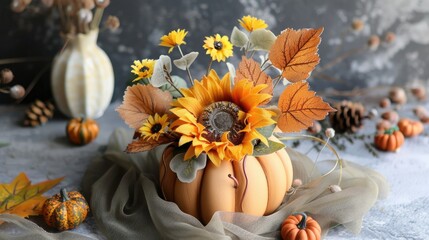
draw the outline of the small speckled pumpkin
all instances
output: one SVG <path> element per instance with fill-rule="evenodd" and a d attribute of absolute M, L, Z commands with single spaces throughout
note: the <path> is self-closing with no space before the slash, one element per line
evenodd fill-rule
<path fill-rule="evenodd" d="M 424 128 L 423 124 L 419 121 L 415 121 L 410 119 L 404 119 L 401 119 L 398 123 L 399 130 L 402 132 L 405 137 L 413 137 L 418 135 L 422 133 L 424 129 Z"/>
<path fill-rule="evenodd" d="M 281 235 L 283 240 L 321 240 L 321 228 L 317 221 L 308 216 L 304 213 L 298 213 L 293 215 L 288 216 L 282 224 L 281 231 Z"/>
<path fill-rule="evenodd" d="M 396 151 L 403 145 L 404 141 L 404 136 L 401 131 L 399 131 L 398 127 L 394 127 L 384 131 L 383 133 L 379 133 L 375 136 L 374 141 L 375 146 L 379 149 L 385 151 Z"/>
<path fill-rule="evenodd" d="M 66 130 L 67 136 L 71 143 L 78 145 L 84 145 L 89 143 L 93 141 L 98 135 L 99 131 L 99 127 L 96 121 L 91 119 L 75 118 L 69 121 L 67 125 Z"/>
<path fill-rule="evenodd" d="M 89 206 L 85 199 L 80 193 L 75 191 L 67 193 L 66 189 L 62 188 L 60 193 L 53 196 L 53 197 L 46 200 L 43 207 L 43 216 L 45 221 L 48 226 L 55 228 L 60 231 L 68 230 L 76 228 L 79 225 L 85 220 L 89 211 Z"/>

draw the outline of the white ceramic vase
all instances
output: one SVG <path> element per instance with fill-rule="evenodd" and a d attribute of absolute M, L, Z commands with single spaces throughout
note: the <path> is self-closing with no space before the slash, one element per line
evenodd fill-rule
<path fill-rule="evenodd" d="M 79 34 L 68 42 L 66 48 L 55 57 L 53 64 L 51 76 L 51 83 L 53 95 L 58 108 L 61 112 L 70 117 L 82 117 L 95 119 L 101 117 L 110 103 L 113 94 L 114 86 L 114 77 L 112 65 L 110 60 L 104 51 L 97 45 L 98 29 L 95 29 L 86 34 Z"/>

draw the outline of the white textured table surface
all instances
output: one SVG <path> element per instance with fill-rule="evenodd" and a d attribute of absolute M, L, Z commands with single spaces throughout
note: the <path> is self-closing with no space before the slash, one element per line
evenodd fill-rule
<path fill-rule="evenodd" d="M 326 238 L 331 240 L 344 239 L 429 239 L 429 137 L 421 136 L 417 138 L 407 140 L 399 153 L 380 153 L 379 158 L 375 158 L 365 150 L 362 142 L 357 142 L 353 145 L 348 145 L 345 151 L 340 152 L 342 158 L 369 167 L 382 173 L 389 181 L 391 188 L 390 196 L 385 200 L 379 201 L 364 218 L 362 232 L 356 236 L 349 233 L 340 227 L 332 230 Z M 104 146 L 113 130 L 117 127 L 126 127 L 114 110 L 118 104 L 111 105 L 103 117 L 98 120 L 100 127 L 100 134 L 96 141 L 86 146 L 78 147 L 69 144 L 65 135 L 66 120 L 57 118 L 52 120 L 44 126 L 36 128 L 25 128 L 20 125 L 25 110 L 24 106 L 0 106 L 0 142 L 10 142 L 9 146 L 0 149 L 0 182 L 9 182 L 20 172 L 25 172 L 33 182 L 37 182 L 58 177 L 65 176 L 63 181 L 47 194 L 52 194 L 58 191 L 62 187 L 66 187 L 71 190 L 79 190 L 82 177 L 90 160 L 101 154 Z M 102 239 L 97 231 L 93 220 L 90 218 L 74 231 L 84 233 Z M 367 121 L 362 132 L 373 133 L 374 123 Z M 303 143 L 298 149 L 305 153 L 309 148 L 309 143 Z M 411 115 L 411 105 L 402 109 L 403 115 Z M 321 154 L 321 159 L 333 158 L 328 151 Z M 426 134 L 429 129 L 426 127 Z"/>

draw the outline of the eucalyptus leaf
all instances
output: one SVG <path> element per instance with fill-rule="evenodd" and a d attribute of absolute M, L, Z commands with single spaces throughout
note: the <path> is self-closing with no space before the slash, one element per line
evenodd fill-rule
<path fill-rule="evenodd" d="M 268 141 L 269 145 L 267 146 L 261 142 L 254 146 L 254 150 L 252 154 L 254 156 L 258 156 L 270 154 L 279 150 L 285 147 L 286 146 L 282 143 L 277 142 L 269 140 Z"/>
<path fill-rule="evenodd" d="M 194 62 L 197 57 L 199 53 L 197 52 L 191 52 L 178 59 L 174 60 L 173 62 L 177 68 L 178 68 L 182 70 L 186 70 L 187 67 L 188 69 L 193 62 Z"/>
<path fill-rule="evenodd" d="M 235 77 L 236 75 L 236 71 L 234 65 L 228 62 L 226 62 L 227 67 L 230 74 L 230 80 L 232 85 L 234 82 Z"/>
<path fill-rule="evenodd" d="M 267 138 L 271 137 L 272 134 L 276 126 L 276 124 L 274 124 L 260 128 L 257 128 L 257 131 L 265 137 Z"/>
<path fill-rule="evenodd" d="M 9 146 L 10 144 L 11 143 L 5 142 L 0 142 L 0 148 Z"/>
<path fill-rule="evenodd" d="M 185 153 L 179 153 L 174 156 L 169 165 L 171 170 L 176 173 L 179 180 L 184 183 L 189 183 L 193 181 L 196 177 L 197 171 L 206 167 L 207 159 L 207 158 L 206 154 L 200 154 L 200 156 L 196 158 L 195 157 L 188 160 L 184 160 Z"/>
<path fill-rule="evenodd" d="M 163 91 L 169 91 L 173 98 L 178 98 L 182 96 L 170 83 L 167 83 L 160 87 Z M 183 88 L 187 88 L 187 85 L 185 80 L 179 76 L 173 75 L 172 78 L 173 84 L 179 89 Z"/>
<path fill-rule="evenodd" d="M 234 27 L 232 32 L 231 35 L 231 42 L 234 46 L 239 47 L 245 47 L 247 44 L 249 40 L 248 36 L 242 31 L 240 30 L 236 27 Z"/>
<path fill-rule="evenodd" d="M 161 55 L 157 61 L 155 63 L 154 69 L 150 83 L 155 87 L 160 87 L 168 83 L 167 78 L 167 76 L 164 71 L 164 65 L 167 70 L 170 74 L 172 68 L 171 64 L 171 60 L 169 56 L 165 55 Z"/>
<path fill-rule="evenodd" d="M 257 29 L 250 33 L 249 39 L 252 45 L 252 50 L 262 50 L 269 51 L 274 43 L 277 37 L 269 30 L 263 29 Z"/>

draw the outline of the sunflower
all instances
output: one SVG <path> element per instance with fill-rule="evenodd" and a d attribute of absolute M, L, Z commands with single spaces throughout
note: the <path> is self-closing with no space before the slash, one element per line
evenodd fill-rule
<path fill-rule="evenodd" d="M 151 59 L 144 59 L 140 61 L 139 60 L 135 60 L 133 65 L 131 67 L 133 70 L 131 72 L 138 76 L 132 81 L 134 82 L 144 78 L 149 78 L 152 76 L 154 68 L 155 62 L 155 60 Z"/>
<path fill-rule="evenodd" d="M 175 30 L 171 31 L 168 35 L 163 35 L 160 39 L 161 43 L 159 44 L 160 46 L 169 47 L 169 49 L 168 53 L 169 53 L 173 50 L 175 46 L 179 46 L 186 43 L 184 40 L 184 39 L 188 32 L 183 29 L 178 29 L 177 31 Z"/>
<path fill-rule="evenodd" d="M 181 135 L 179 142 L 179 146 L 186 144 L 190 145 L 185 155 L 185 159 L 189 159 L 195 156 L 197 157 L 203 152 L 207 154 L 212 162 L 217 166 L 224 160 L 233 160 L 238 161 L 242 159 L 246 154 L 253 154 L 254 140 L 258 139 L 265 144 L 268 145 L 267 139 L 255 129 L 274 124 L 275 122 L 272 118 L 273 112 L 257 107 L 266 100 L 272 97 L 270 94 L 259 93 L 267 86 L 264 84 L 253 86 L 253 83 L 245 79 L 238 81 L 232 89 L 230 85 L 229 73 L 220 79 L 215 71 L 211 70 L 208 76 L 204 76 L 202 80 L 194 82 L 194 86 L 188 89 L 182 89 L 184 97 L 179 98 L 173 102 L 171 112 L 178 117 L 172 124 L 171 127 L 175 132 Z"/>
<path fill-rule="evenodd" d="M 268 27 L 264 20 L 248 15 L 247 16 L 243 16 L 242 19 L 238 20 L 241 26 L 247 30 L 247 31 L 251 32 L 258 29 L 264 29 Z"/>
<path fill-rule="evenodd" d="M 165 114 L 161 117 L 157 112 L 154 116 L 149 116 L 145 123 L 144 123 L 142 127 L 140 127 L 139 131 L 144 139 L 153 139 L 157 141 L 161 134 L 165 133 L 166 128 L 167 128 L 169 123 L 167 114 Z"/>
<path fill-rule="evenodd" d="M 204 42 L 203 48 L 207 50 L 206 53 L 210 55 L 212 59 L 213 60 L 217 60 L 218 62 L 223 61 L 224 61 L 229 57 L 233 55 L 232 47 L 233 49 L 233 47 L 229 40 L 227 36 L 222 36 L 222 38 L 219 34 L 215 34 L 217 35 L 206 37 L 206 39 Z"/>

